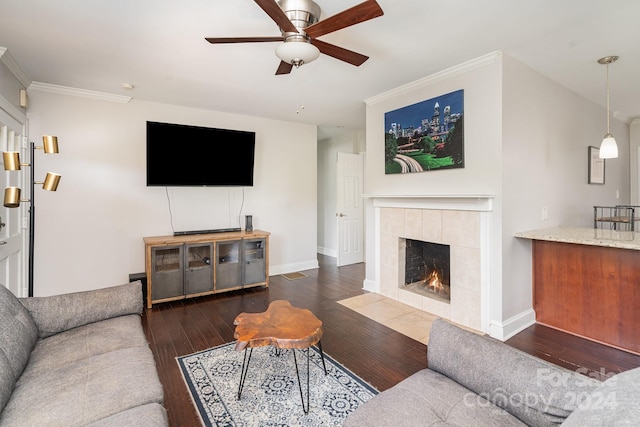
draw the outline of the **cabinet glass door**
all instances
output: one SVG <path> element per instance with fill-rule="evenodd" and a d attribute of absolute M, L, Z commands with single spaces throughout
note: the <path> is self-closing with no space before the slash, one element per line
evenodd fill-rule
<path fill-rule="evenodd" d="M 250 240 L 245 240 L 243 246 L 243 261 L 244 273 L 243 284 L 245 285 L 263 282 L 266 280 L 266 269 L 265 248 L 266 244 L 265 239 L 252 239 Z"/>
<path fill-rule="evenodd" d="M 213 255 L 213 246 L 210 242 L 205 244 L 196 244 L 186 245 L 185 260 L 186 267 L 185 272 L 185 294 L 187 295 L 207 292 L 213 290 L 213 269 L 211 264 L 211 260 Z"/>
<path fill-rule="evenodd" d="M 152 249 L 152 300 L 158 300 L 183 295 L 183 246 L 174 246 L 172 247 L 158 247 Z"/>
<path fill-rule="evenodd" d="M 242 287 L 241 277 L 240 248 L 240 241 L 216 242 L 216 281 L 215 286 L 217 290 L 231 288 Z"/>

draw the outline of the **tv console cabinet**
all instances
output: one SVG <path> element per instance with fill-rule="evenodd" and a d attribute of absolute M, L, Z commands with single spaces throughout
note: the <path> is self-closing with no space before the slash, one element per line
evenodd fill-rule
<path fill-rule="evenodd" d="M 190 235 L 145 237 L 145 269 L 147 281 L 146 306 L 151 309 L 153 304 L 259 286 L 268 287 L 268 279 L 269 232 L 256 230 L 251 232 L 241 231 Z"/>

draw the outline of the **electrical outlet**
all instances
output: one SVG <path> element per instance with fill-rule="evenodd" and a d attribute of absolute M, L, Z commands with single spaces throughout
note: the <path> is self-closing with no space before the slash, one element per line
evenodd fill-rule
<path fill-rule="evenodd" d="M 619 199 L 620 197 L 619 190 L 616 190 L 616 199 Z"/>
<path fill-rule="evenodd" d="M 543 207 L 542 210 L 541 219 L 544 220 L 548 220 L 548 213 L 549 215 L 548 207 Z"/>

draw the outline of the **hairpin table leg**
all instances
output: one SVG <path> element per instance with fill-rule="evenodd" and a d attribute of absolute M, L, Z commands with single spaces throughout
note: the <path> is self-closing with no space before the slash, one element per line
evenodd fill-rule
<path fill-rule="evenodd" d="M 248 373 L 249 365 L 253 349 L 254 348 L 249 348 L 249 355 L 247 359 L 247 349 L 245 348 L 244 352 L 243 363 L 241 371 L 241 376 L 239 384 L 237 399 L 238 400 L 240 400 L 242 391 L 247 374 Z"/>
<path fill-rule="evenodd" d="M 309 398 L 310 394 L 309 381 L 309 366 L 310 352 L 310 348 L 307 348 L 307 393 L 306 406 L 305 401 L 303 394 L 300 378 L 295 349 L 292 349 L 294 358 L 294 360 L 299 387 L 302 404 L 303 410 L 305 414 L 308 414 L 310 407 L 310 402 Z"/>
<path fill-rule="evenodd" d="M 327 375 L 327 371 L 325 363 L 324 355 L 322 347 L 321 341 L 318 341 L 318 348 L 320 352 L 321 356 L 321 358 L 325 375 Z"/>

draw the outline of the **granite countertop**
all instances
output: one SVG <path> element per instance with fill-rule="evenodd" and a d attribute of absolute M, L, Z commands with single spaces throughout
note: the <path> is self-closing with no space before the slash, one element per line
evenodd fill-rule
<path fill-rule="evenodd" d="M 640 233 L 629 231 L 619 231 L 608 229 L 603 229 L 572 227 L 557 227 L 551 228 L 534 230 L 514 233 L 514 236 L 518 238 L 578 244 L 626 249 L 636 250 L 640 250 Z"/>

